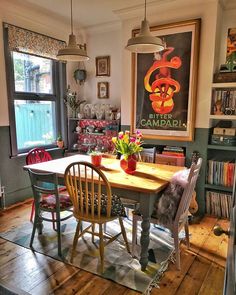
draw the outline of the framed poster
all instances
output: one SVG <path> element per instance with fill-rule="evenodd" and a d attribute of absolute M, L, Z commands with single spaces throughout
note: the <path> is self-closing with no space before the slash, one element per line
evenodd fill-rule
<path fill-rule="evenodd" d="M 131 133 L 135 133 L 139 129 L 145 138 L 151 138 L 169 140 L 192 141 L 194 133 L 197 75 L 199 49 L 200 19 L 195 20 L 185 21 L 171 24 L 158 26 L 151 28 L 152 34 L 159 37 L 163 40 L 165 47 L 163 51 L 155 53 L 141 54 L 133 54 L 132 66 L 133 84 Z M 140 30 L 133 30 L 134 37 Z"/>
<path fill-rule="evenodd" d="M 96 57 L 96 76 L 110 76 L 110 56 L 102 56 L 100 57 Z"/>
<path fill-rule="evenodd" d="M 98 98 L 102 99 L 105 98 L 109 98 L 109 82 L 98 82 L 97 87 L 97 94 Z"/>

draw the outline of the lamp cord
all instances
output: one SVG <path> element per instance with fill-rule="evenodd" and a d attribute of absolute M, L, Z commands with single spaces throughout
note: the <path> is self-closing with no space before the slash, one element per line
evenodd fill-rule
<path fill-rule="evenodd" d="M 146 0 L 145 1 L 145 18 L 144 18 L 146 21 Z"/>
<path fill-rule="evenodd" d="M 71 32 L 73 36 L 73 19 L 72 6 L 72 0 L 71 1 Z"/>

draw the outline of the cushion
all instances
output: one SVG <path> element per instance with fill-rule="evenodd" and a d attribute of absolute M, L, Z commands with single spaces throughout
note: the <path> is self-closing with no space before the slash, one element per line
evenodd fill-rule
<path fill-rule="evenodd" d="M 40 202 L 40 207 L 45 209 L 56 210 L 56 199 L 55 195 L 47 195 L 49 196 L 44 196 Z M 73 205 L 68 194 L 59 194 L 60 208 L 60 210 L 64 210 L 68 209 L 73 206 Z"/>
<path fill-rule="evenodd" d="M 126 217 L 125 209 L 124 206 L 121 201 L 120 197 L 116 195 L 112 195 L 111 206 L 111 216 L 119 216 Z M 102 194 L 101 197 L 101 213 L 102 215 L 106 215 L 107 213 L 107 196 L 104 194 Z M 95 202 L 94 208 L 94 212 L 97 213 L 98 211 L 98 197 L 95 193 L 94 204 Z M 90 193 L 88 197 L 89 198 L 88 207 L 89 205 L 89 210 L 91 213 L 91 195 Z M 85 207 L 85 197 L 84 199 L 84 209 Z"/>

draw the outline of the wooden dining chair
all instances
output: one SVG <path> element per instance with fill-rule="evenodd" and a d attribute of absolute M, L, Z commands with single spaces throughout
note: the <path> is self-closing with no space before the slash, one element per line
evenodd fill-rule
<path fill-rule="evenodd" d="M 124 208 L 118 196 L 112 195 L 111 187 L 104 173 L 93 165 L 87 162 L 75 162 L 68 166 L 65 171 L 65 181 L 66 187 L 74 207 L 74 216 L 77 221 L 77 225 L 72 247 L 71 262 L 72 262 L 75 255 L 75 250 L 77 245 L 78 239 L 86 233 L 90 233 L 92 236 L 92 242 L 94 242 L 94 236 L 99 237 L 99 245 L 101 264 L 101 271 L 104 272 L 104 247 L 116 239 L 122 234 L 128 252 L 130 253 L 130 251 L 122 218 L 125 214 Z M 112 237 L 103 233 L 103 225 L 118 218 L 119 220 L 121 230 L 118 234 Z M 90 223 L 89 226 L 82 230 L 80 225 L 84 221 Z M 99 231 L 95 232 L 95 225 L 99 224 Z M 109 240 L 105 244 L 105 239 Z"/>
<path fill-rule="evenodd" d="M 143 162 L 154 163 L 155 161 L 156 147 L 153 147 L 149 148 L 143 148 L 143 150 L 139 153 L 138 160 L 139 162 Z M 127 216 L 129 219 L 129 209 L 136 210 L 138 209 L 139 202 L 134 200 L 129 199 L 121 197 L 121 200 L 125 208 L 127 208 L 126 211 Z"/>
<path fill-rule="evenodd" d="M 42 148 L 35 148 L 31 150 L 30 150 L 27 155 L 26 158 L 26 165 L 34 164 L 36 163 L 40 163 L 45 162 L 53 160 L 52 159 L 51 155 L 45 150 Z M 30 221 L 33 222 L 33 220 L 35 209 L 35 201 L 33 200 L 32 204 L 30 217 Z M 55 231 L 56 229 L 54 212 L 52 212 L 53 228 Z M 64 191 L 66 191 L 66 188 L 61 186 L 59 189 L 61 192 Z M 42 198 L 45 198 L 47 196 L 42 196 Z"/>
<path fill-rule="evenodd" d="M 56 222 L 57 228 L 58 252 L 58 256 L 62 256 L 61 247 L 61 222 L 73 216 L 71 213 L 62 218 L 60 214 L 63 211 L 71 211 L 72 203 L 68 194 L 61 194 L 59 191 L 57 176 L 55 173 L 36 173 L 29 169 L 29 174 L 31 182 L 33 192 L 34 196 L 35 208 L 35 215 L 30 243 L 30 247 L 32 248 L 34 238 L 37 227 L 40 235 L 42 232 L 42 222 L 45 221 L 52 222 Z M 56 217 L 53 219 L 44 216 L 44 212 L 54 213 Z M 47 197 L 42 198 L 42 195 Z"/>
<path fill-rule="evenodd" d="M 201 166 L 202 162 L 202 158 L 199 158 L 197 162 L 192 164 L 190 168 L 189 174 L 187 179 L 187 183 L 183 191 L 174 219 L 170 223 L 166 224 L 162 224 L 171 231 L 174 242 L 176 257 L 176 265 L 178 270 L 180 270 L 180 258 L 179 237 L 179 233 L 181 229 L 185 228 L 185 236 L 188 249 L 190 245 L 189 240 L 188 216 L 188 212 L 191 200 L 195 187 Z M 137 241 L 137 222 L 142 220 L 142 216 L 134 211 L 133 214 L 132 242 L 132 255 L 134 255 L 135 248 Z M 156 218 L 151 218 L 150 222 L 154 224 L 159 224 L 158 217 Z"/>

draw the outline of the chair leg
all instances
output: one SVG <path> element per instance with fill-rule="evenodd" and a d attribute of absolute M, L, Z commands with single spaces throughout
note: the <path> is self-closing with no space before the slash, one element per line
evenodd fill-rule
<path fill-rule="evenodd" d="M 107 225 L 106 227 L 107 223 L 104 223 L 103 228 L 104 226 L 104 233 L 108 232 L 107 231 Z"/>
<path fill-rule="evenodd" d="M 95 243 L 94 236 L 95 229 L 95 225 L 93 222 L 92 227 L 92 243 Z"/>
<path fill-rule="evenodd" d="M 30 221 L 33 222 L 33 220 L 35 209 L 35 201 L 33 200 L 32 204 L 30 217 Z"/>
<path fill-rule="evenodd" d="M 133 222 L 132 229 L 132 251 L 131 253 L 134 258 L 135 254 L 135 250 L 137 243 L 137 218 L 133 213 L 133 219 L 132 224 Z"/>
<path fill-rule="evenodd" d="M 174 243 L 176 255 L 176 266 L 179 271 L 180 269 L 180 252 L 179 241 L 178 230 L 179 229 L 173 231 L 173 233 Z"/>
<path fill-rule="evenodd" d="M 57 231 L 58 247 L 58 256 L 60 257 L 62 256 L 61 243 L 61 232 L 60 217 L 60 213 L 58 212 L 56 212 L 56 219 Z"/>
<path fill-rule="evenodd" d="M 103 274 L 104 270 L 104 246 L 103 231 L 103 224 L 99 224 L 99 236 L 100 240 L 99 245 L 100 254 L 101 264 L 101 271 Z"/>
<path fill-rule="evenodd" d="M 75 250 L 77 245 L 79 233 L 81 226 L 81 221 L 79 220 L 77 224 L 75 235 L 74 237 L 72 250 L 70 262 L 73 263 L 74 253 L 75 255 Z"/>
<path fill-rule="evenodd" d="M 55 213 L 53 212 L 51 213 L 52 217 L 53 229 L 55 231 L 57 231 L 56 226 Z"/>
<path fill-rule="evenodd" d="M 35 216 L 33 224 L 33 228 L 32 232 L 29 246 L 30 246 L 31 249 L 32 247 L 33 242 L 35 235 L 36 230 L 37 228 L 38 218 L 39 217 Z"/>
<path fill-rule="evenodd" d="M 121 217 L 119 217 L 119 221 L 120 225 L 123 238 L 125 242 L 128 253 L 130 253 L 130 249 L 127 238 L 126 231 L 124 226 L 123 221 Z"/>
<path fill-rule="evenodd" d="M 186 243 L 188 250 L 190 247 L 189 232 L 188 222 L 187 220 L 185 224 L 185 229 Z"/>

